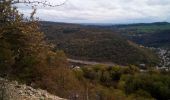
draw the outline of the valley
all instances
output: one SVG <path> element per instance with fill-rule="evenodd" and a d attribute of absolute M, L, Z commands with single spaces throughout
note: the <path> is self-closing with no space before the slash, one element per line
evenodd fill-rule
<path fill-rule="evenodd" d="M 46 1 L 32 0 L 0 0 L 0 83 L 0 100 L 170 100 L 170 33 L 169 12 L 170 2 L 149 0 L 114 0 L 100 0 L 67 0 L 59 2 L 55 0 Z M 162 22 L 162 19 L 166 19 L 167 22 Z"/>
<path fill-rule="evenodd" d="M 111 62 L 122 65 L 134 64 L 138 66 L 141 64 L 145 64 L 149 66 L 154 66 L 159 65 L 160 61 L 160 58 L 154 50 L 150 49 L 150 48 L 154 47 L 155 48 L 163 48 L 160 42 L 150 35 L 150 34 L 155 35 L 159 29 L 162 32 L 166 31 L 164 30 L 169 30 L 169 26 L 168 28 L 169 23 L 160 23 L 142 24 L 122 25 L 102 26 L 92 25 L 70 24 L 63 23 L 47 22 L 41 22 L 42 24 L 42 29 L 46 34 L 48 42 L 49 41 L 55 44 L 56 48 L 60 50 L 64 50 L 64 51 L 69 58 L 83 60 L 87 60 L 101 62 Z M 169 33 L 165 34 L 162 34 L 162 39 L 161 37 L 156 35 L 159 39 L 166 40 L 168 40 L 169 36 L 165 36 L 169 34 Z M 162 42 L 168 49 L 168 45 L 169 45 L 167 41 Z M 146 39 L 151 41 L 154 43 L 150 43 L 145 40 L 141 39 Z M 155 46 L 151 45 L 153 44 L 157 45 Z M 148 33 L 148 32 L 152 32 L 153 33 Z M 141 41 L 145 41 L 145 43 L 143 42 Z M 141 36 L 138 35 L 141 34 Z M 137 40 L 139 41 L 134 41 Z"/>

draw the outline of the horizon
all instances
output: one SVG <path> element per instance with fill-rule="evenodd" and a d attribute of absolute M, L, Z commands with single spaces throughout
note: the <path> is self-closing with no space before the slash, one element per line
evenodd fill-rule
<path fill-rule="evenodd" d="M 107 25 L 105 26 L 110 25 L 128 25 L 141 24 L 151 24 L 162 23 L 166 23 L 170 24 L 170 22 L 150 22 L 136 23 L 76 23 L 66 22 L 52 21 L 41 20 L 38 22 L 48 22 L 55 23 L 68 24 L 73 24 L 86 25 L 97 25 L 102 26 Z"/>
<path fill-rule="evenodd" d="M 170 22 L 170 0 L 163 0 L 165 1 L 159 0 L 130 0 L 132 1 L 126 0 L 104 0 L 106 1 L 100 0 L 88 0 L 84 1 L 76 0 L 67 0 L 64 5 L 59 6 L 55 7 L 49 7 L 37 6 L 37 10 L 36 17 L 40 17 L 40 20 L 47 21 L 59 22 L 70 23 L 79 23 L 79 24 L 83 23 L 104 24 L 124 24 L 139 23 L 143 23 L 164 22 Z M 21 4 L 17 5 L 17 6 L 21 12 L 22 13 L 26 16 L 29 16 L 32 10 L 32 8 L 28 6 Z M 54 5 L 58 4 L 62 4 L 65 0 L 51 0 L 48 2 Z M 37 0 L 40 1 L 44 1 L 42 0 Z"/>

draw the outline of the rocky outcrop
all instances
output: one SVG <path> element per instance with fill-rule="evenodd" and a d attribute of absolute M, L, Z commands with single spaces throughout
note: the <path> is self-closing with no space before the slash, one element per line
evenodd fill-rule
<path fill-rule="evenodd" d="M 40 89 L 33 89 L 33 88 L 29 86 L 23 85 L 20 84 L 16 81 L 11 82 L 2 78 L 0 78 L 0 100 L 65 100 L 67 99 L 60 98 L 47 92 L 47 91 Z"/>

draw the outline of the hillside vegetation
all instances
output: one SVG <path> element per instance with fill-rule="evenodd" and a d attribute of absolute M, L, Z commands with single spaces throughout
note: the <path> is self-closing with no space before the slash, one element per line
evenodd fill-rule
<path fill-rule="evenodd" d="M 52 23 L 50 24 L 43 22 L 42 26 L 44 26 L 42 28 L 46 35 L 49 41 L 50 41 L 56 45 L 57 49 L 64 50 L 64 51 L 68 57 L 77 59 L 90 60 L 95 61 L 112 62 L 123 65 L 133 64 L 137 65 L 142 64 L 155 65 L 160 62 L 159 61 L 159 60 L 155 54 L 151 51 L 147 49 L 140 47 L 134 43 L 126 39 L 121 37 L 120 35 L 115 32 L 110 31 L 105 29 L 93 28 L 86 27 L 74 24 L 68 24 Z"/>
<path fill-rule="evenodd" d="M 143 24 L 145 23 L 138 24 L 134 24 L 120 25 L 116 25 L 100 26 L 90 26 L 88 27 L 93 27 L 107 29 L 114 31 L 116 31 L 120 34 L 124 36 L 128 39 L 129 39 L 138 44 L 143 44 L 141 45 L 152 47 L 169 48 L 170 46 L 170 23 L 164 22 L 157 22 L 155 23 L 149 23 Z"/>

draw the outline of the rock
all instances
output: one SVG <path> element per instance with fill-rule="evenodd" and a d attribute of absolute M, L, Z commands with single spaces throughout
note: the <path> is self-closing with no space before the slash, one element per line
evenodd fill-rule
<path fill-rule="evenodd" d="M 18 85 L 20 84 L 16 81 L 11 82 L 0 77 L 0 83 L 4 83 L 5 85 L 5 89 L 10 93 L 6 93 L 7 95 L 5 96 L 10 98 L 7 100 L 65 100 L 67 99 L 60 98 L 47 92 L 47 91 L 39 89 L 35 89 L 29 86 L 24 85 L 26 84 L 20 85 Z"/>
<path fill-rule="evenodd" d="M 16 85 L 15 88 L 21 88 L 21 86 L 20 85 Z M 11 85 L 12 85 L 12 84 L 11 83 Z"/>

